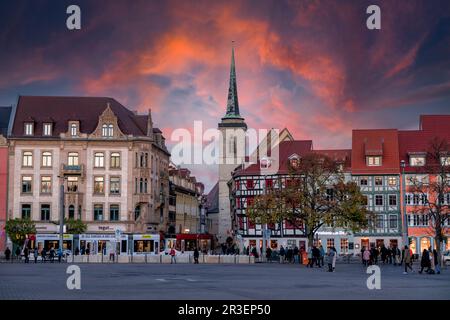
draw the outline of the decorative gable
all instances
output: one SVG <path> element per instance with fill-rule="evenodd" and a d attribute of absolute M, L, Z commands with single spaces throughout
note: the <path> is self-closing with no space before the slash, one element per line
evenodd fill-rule
<path fill-rule="evenodd" d="M 111 139 L 116 138 L 124 138 L 125 136 L 120 129 L 118 125 L 118 121 L 116 116 L 112 110 L 109 101 L 105 110 L 99 117 L 98 125 L 94 131 L 90 136 L 92 138 L 107 138 Z"/>

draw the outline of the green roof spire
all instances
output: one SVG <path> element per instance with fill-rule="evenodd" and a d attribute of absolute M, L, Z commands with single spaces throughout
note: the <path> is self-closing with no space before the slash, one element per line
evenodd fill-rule
<path fill-rule="evenodd" d="M 230 74 L 229 87 L 227 103 L 227 108 L 225 118 L 241 118 L 239 111 L 239 107 L 237 91 L 236 74 L 235 68 L 234 47 L 234 42 L 233 40 L 232 48 L 231 63 Z"/>

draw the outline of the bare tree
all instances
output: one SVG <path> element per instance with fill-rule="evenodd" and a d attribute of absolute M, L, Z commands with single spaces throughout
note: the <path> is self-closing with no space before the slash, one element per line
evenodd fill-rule
<path fill-rule="evenodd" d="M 413 208 L 412 213 L 414 213 L 428 216 L 429 227 L 428 232 L 434 237 L 435 247 L 440 258 L 441 257 L 446 237 L 445 233 L 446 227 L 449 223 L 450 213 L 450 146 L 447 140 L 435 137 L 429 142 L 429 146 L 426 155 L 426 163 L 424 167 L 416 169 L 418 174 L 425 174 L 429 176 L 425 179 L 419 179 L 416 177 L 409 178 L 410 190 L 416 197 L 419 197 L 420 203 Z"/>

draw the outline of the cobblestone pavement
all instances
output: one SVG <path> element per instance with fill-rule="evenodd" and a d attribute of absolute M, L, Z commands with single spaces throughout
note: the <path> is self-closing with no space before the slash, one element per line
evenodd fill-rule
<path fill-rule="evenodd" d="M 335 273 L 326 273 L 324 268 L 309 269 L 298 265 L 263 264 L 245 265 L 206 265 L 180 264 L 176 265 L 142 264 L 79 264 L 81 271 L 81 290 L 68 290 L 66 284 L 68 276 L 66 269 L 70 264 L 45 264 L 1 263 L 0 268 L 0 299 L 203 299 L 334 299 L 450 299 L 450 268 L 444 269 L 441 275 L 417 274 L 417 264 L 414 273 L 403 275 L 403 268 L 390 265 L 381 266 L 381 290 L 368 290 L 366 283 L 369 276 L 360 264 L 338 264 Z"/>

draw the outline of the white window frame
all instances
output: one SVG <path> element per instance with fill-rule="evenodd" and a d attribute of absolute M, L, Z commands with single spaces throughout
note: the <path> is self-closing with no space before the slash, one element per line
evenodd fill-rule
<path fill-rule="evenodd" d="M 52 167 L 52 152 L 48 151 L 43 151 L 42 154 L 41 159 L 42 157 L 42 164 L 41 162 L 42 167 L 48 168 Z"/>
<path fill-rule="evenodd" d="M 46 136 L 51 136 L 52 134 L 52 123 L 44 123 L 43 126 L 43 135 Z"/>
<path fill-rule="evenodd" d="M 426 156 L 424 155 L 410 155 L 409 160 L 409 165 L 413 167 L 418 167 L 425 166 L 426 162 Z M 422 162 L 418 161 L 418 159 L 422 159 Z"/>
<path fill-rule="evenodd" d="M 27 136 L 32 136 L 34 133 L 34 124 L 31 122 L 26 122 L 24 125 L 24 134 Z"/>
<path fill-rule="evenodd" d="M 366 165 L 369 166 L 382 166 L 382 157 L 380 156 L 366 156 Z"/>
<path fill-rule="evenodd" d="M 105 153 L 103 152 L 95 152 L 94 155 L 94 168 L 104 168 L 105 166 Z"/>

